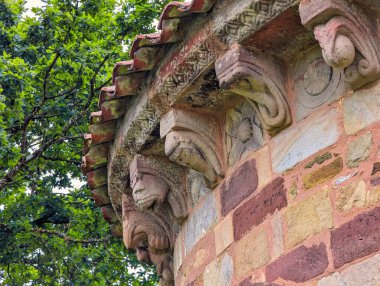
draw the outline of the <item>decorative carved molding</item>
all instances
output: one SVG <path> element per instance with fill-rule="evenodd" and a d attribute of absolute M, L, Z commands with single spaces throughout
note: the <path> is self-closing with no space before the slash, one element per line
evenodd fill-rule
<path fill-rule="evenodd" d="M 228 164 L 232 166 L 246 155 L 250 151 L 255 150 L 262 146 L 264 140 L 262 126 L 255 110 L 248 100 L 244 100 L 232 108 L 229 108 L 226 112 L 226 146 L 228 157 Z"/>
<path fill-rule="evenodd" d="M 172 261 L 172 255 L 174 244 L 174 234 L 178 226 L 170 222 L 172 215 L 165 213 L 155 213 L 151 211 L 140 211 L 134 204 L 131 190 L 123 194 L 122 203 L 123 239 L 124 243 L 127 248 L 136 250 L 138 260 L 142 262 L 152 263 L 156 266 L 156 270 L 160 280 L 160 285 L 174 285 L 174 279 Z"/>
<path fill-rule="evenodd" d="M 360 8 L 350 1 L 342 0 L 329 0 L 323 1 L 312 0 L 301 2 L 299 10 L 301 19 L 303 24 L 314 31 L 315 38 L 319 43 L 322 49 L 323 56 L 327 64 L 335 68 L 343 69 L 344 79 L 355 89 L 380 77 L 380 40 L 378 34 L 375 20 L 368 17 L 369 13 L 364 13 Z"/>
<path fill-rule="evenodd" d="M 295 102 L 294 119 L 298 121 L 306 117 L 314 111 L 320 108 L 324 105 L 330 104 L 346 94 L 347 90 L 347 85 L 343 78 L 341 70 L 333 68 L 327 64 L 323 58 L 320 47 L 317 44 L 310 49 L 302 53 L 300 53 L 296 59 L 292 60 L 294 63 L 290 69 L 289 73 L 293 79 Z"/>
<path fill-rule="evenodd" d="M 261 123 L 270 135 L 274 135 L 291 123 L 291 116 L 284 89 L 284 79 L 283 74 L 277 63 L 273 59 L 261 54 L 253 53 L 245 49 L 239 45 L 235 45 L 222 57 L 217 60 L 215 65 L 216 73 L 222 88 L 226 88 L 234 93 L 242 96 L 248 100 L 256 111 L 260 118 Z"/>
<path fill-rule="evenodd" d="M 224 14 L 217 18 L 215 22 L 215 33 L 223 42 L 230 45 L 236 42 L 240 42 L 250 35 L 259 30 L 269 22 L 287 9 L 296 4 L 300 0 L 278 0 L 274 1 L 262 0 L 252 0 L 250 1 L 242 1 L 237 8 L 232 11 L 228 10 L 228 17 Z M 234 16 L 229 16 L 236 11 Z"/>
<path fill-rule="evenodd" d="M 187 217 L 188 213 L 187 198 L 185 183 L 185 169 L 173 163 L 164 157 L 154 156 L 148 156 L 136 155 L 130 166 L 130 173 L 131 187 L 133 190 L 133 198 L 137 206 L 143 211 L 151 209 L 154 211 L 159 212 L 166 201 L 170 206 L 178 222 L 180 222 Z"/>
<path fill-rule="evenodd" d="M 188 110 L 172 109 L 161 119 L 160 126 L 160 134 L 162 138 L 166 136 L 165 143 L 165 154 L 173 161 L 181 165 L 197 171 L 203 174 L 210 184 L 214 185 L 218 179 L 224 177 L 224 166 L 222 154 L 222 140 L 221 133 L 218 122 L 212 115 Z"/>

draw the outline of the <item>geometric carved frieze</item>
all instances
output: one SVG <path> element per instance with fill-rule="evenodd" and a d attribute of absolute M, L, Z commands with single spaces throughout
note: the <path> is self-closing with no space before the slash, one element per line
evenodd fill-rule
<path fill-rule="evenodd" d="M 207 179 L 211 187 L 217 183 L 218 179 L 224 177 L 223 149 L 222 144 L 222 137 L 219 123 L 212 114 L 192 110 L 178 109 L 172 109 L 160 120 L 160 132 L 161 138 L 165 137 L 165 154 L 174 162 L 178 164 L 189 168 L 199 172 Z"/>
<path fill-rule="evenodd" d="M 186 172 L 185 168 L 170 161 L 168 158 L 160 156 L 145 156 L 137 154 L 130 165 L 130 175 L 131 187 L 133 191 L 133 198 L 136 204 L 142 211 L 149 210 L 159 213 L 166 203 L 169 205 L 177 221 L 181 222 L 187 217 L 188 213 L 185 172 Z"/>
<path fill-rule="evenodd" d="M 348 87 L 342 77 L 342 73 L 341 69 L 337 69 L 330 66 L 324 61 L 321 51 L 319 47 L 313 47 L 312 49 L 303 54 L 298 60 L 293 68 L 294 88 L 296 102 L 295 111 L 295 118 L 297 121 L 306 117 L 316 109 L 320 108 L 323 104 L 328 104 L 336 100 L 345 94 Z"/>
<path fill-rule="evenodd" d="M 352 1 L 340 0 L 311 0 L 301 2 L 299 9 L 301 19 L 303 24 L 314 31 L 315 38 L 319 43 L 321 47 L 323 56 L 327 64 L 335 68 L 343 70 L 344 80 L 350 84 L 353 89 L 357 89 L 363 85 L 380 78 L 380 41 L 377 29 L 375 18 L 371 19 L 370 12 L 365 13 L 356 5 Z"/>
<path fill-rule="evenodd" d="M 216 73 L 222 88 L 228 89 L 232 92 L 246 98 L 252 105 L 259 117 L 263 127 L 270 135 L 274 135 L 286 127 L 291 123 L 291 116 L 286 97 L 284 86 L 284 74 L 275 60 L 263 54 L 253 53 L 239 45 L 235 45 L 220 58 L 216 61 L 215 66 Z"/>

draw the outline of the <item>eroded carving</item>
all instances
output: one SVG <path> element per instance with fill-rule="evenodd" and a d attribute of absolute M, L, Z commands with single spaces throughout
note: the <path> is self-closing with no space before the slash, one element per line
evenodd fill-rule
<path fill-rule="evenodd" d="M 375 21 L 369 18 L 361 9 L 351 2 L 344 0 L 332 0 L 324 1 L 313 0 L 301 2 L 299 11 L 301 18 L 303 24 L 314 31 L 315 38 L 321 46 L 323 57 L 328 65 L 343 70 L 344 79 L 355 89 L 380 77 L 380 42 L 376 27 Z"/>
<path fill-rule="evenodd" d="M 226 117 L 226 141 L 228 156 L 228 162 L 230 166 L 232 166 L 250 151 L 255 150 L 263 144 L 263 133 L 260 121 L 255 110 L 248 100 L 244 100 L 235 107 L 227 110 Z"/>
<path fill-rule="evenodd" d="M 274 135 L 291 123 L 291 117 L 284 90 L 284 78 L 280 68 L 274 60 L 262 54 L 254 54 L 239 45 L 235 45 L 222 57 L 217 60 L 215 66 L 216 71 L 221 87 L 228 89 L 234 93 L 242 96 L 247 99 L 256 111 L 264 128 L 267 130 L 270 135 Z"/>
<path fill-rule="evenodd" d="M 298 120 L 303 119 L 315 110 L 325 104 L 329 104 L 345 94 L 347 90 L 347 85 L 342 79 L 342 75 L 341 70 L 331 67 L 324 60 L 320 48 L 316 46 L 311 49 L 300 56 L 292 69 L 292 72 L 294 80 L 294 89 L 296 102 L 295 115 L 295 119 Z"/>
<path fill-rule="evenodd" d="M 165 154 L 173 161 L 181 165 L 197 171 L 203 174 L 210 184 L 214 185 L 218 179 L 224 177 L 224 165 L 222 157 L 222 150 L 221 133 L 218 122 L 212 115 L 188 110 L 172 109 L 161 119 L 160 126 L 160 133 L 161 137 L 165 137 Z"/>
<path fill-rule="evenodd" d="M 165 202 L 168 202 L 176 218 L 176 220 L 180 222 L 187 217 L 188 213 L 187 206 L 187 196 L 185 186 L 185 169 L 173 163 L 164 157 L 156 156 L 148 156 L 136 155 L 130 166 L 130 172 L 131 186 L 133 190 L 133 198 L 137 206 L 142 210 L 147 210 L 152 209 L 153 211 L 160 212 Z"/>
<path fill-rule="evenodd" d="M 160 278 L 160 285 L 173 285 L 174 277 L 173 273 L 172 258 L 174 239 L 178 226 L 171 221 L 172 217 L 171 213 L 165 212 L 155 213 L 151 211 L 142 211 L 137 208 L 134 203 L 131 191 L 124 193 L 122 198 L 123 214 L 122 220 L 123 222 L 123 239 L 124 243 L 127 248 L 136 250 L 136 254 L 139 261 L 149 263 L 153 263 L 156 267 L 157 274 Z"/>

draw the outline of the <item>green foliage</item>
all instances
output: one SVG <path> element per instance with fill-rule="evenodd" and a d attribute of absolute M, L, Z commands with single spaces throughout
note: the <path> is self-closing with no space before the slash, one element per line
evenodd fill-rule
<path fill-rule="evenodd" d="M 139 264 L 133 254 L 129 253 L 118 239 L 111 237 L 108 226 L 90 198 L 90 191 L 84 186 L 76 189 L 72 185 L 73 179 L 84 181 L 80 168 L 83 134 L 87 132 L 89 113 L 96 110 L 97 96 L 102 86 L 110 84 L 114 62 L 128 59 L 128 52 L 123 52 L 123 45 L 129 46 L 137 34 L 154 32 L 152 21 L 158 18 L 163 6 L 169 1 L 135 0 L 43 0 L 44 4 L 42 8 L 33 8 L 34 17 L 23 16 L 25 0 L 0 0 L 0 284 L 5 285 L 155 285 L 156 281 L 151 268 Z M 59 194 L 67 189 L 71 189 L 71 193 Z"/>

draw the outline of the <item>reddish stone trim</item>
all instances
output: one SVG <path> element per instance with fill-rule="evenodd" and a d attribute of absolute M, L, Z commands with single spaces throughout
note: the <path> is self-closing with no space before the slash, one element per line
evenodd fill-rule
<path fill-rule="evenodd" d="M 370 211 L 360 214 L 350 221 L 344 224 L 331 232 L 331 247 L 334 267 L 337 268 L 345 264 L 380 250 L 380 206 Z"/>
<path fill-rule="evenodd" d="M 263 222 L 265 218 L 268 214 L 272 214 L 276 209 L 280 209 L 287 206 L 286 190 L 284 187 L 284 180 L 282 177 L 278 177 L 270 183 L 256 196 L 249 200 L 237 209 L 233 215 L 234 238 L 237 240 L 241 238 L 252 226 L 256 226 Z M 240 181 L 243 185 L 247 183 L 246 181 Z"/>
<path fill-rule="evenodd" d="M 315 245 L 309 248 L 305 246 L 301 246 L 270 264 L 266 268 L 266 279 L 270 282 L 274 281 L 279 278 L 300 283 L 301 282 L 305 282 L 323 273 L 329 264 L 327 255 L 326 246 L 324 243 L 320 243 L 319 246 Z"/>

